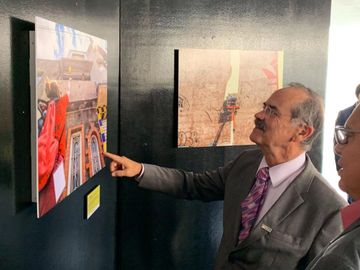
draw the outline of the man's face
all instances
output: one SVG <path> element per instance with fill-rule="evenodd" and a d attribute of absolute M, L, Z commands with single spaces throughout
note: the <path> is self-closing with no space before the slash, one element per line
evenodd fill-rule
<path fill-rule="evenodd" d="M 349 132 L 347 132 L 348 136 L 347 143 L 343 144 L 336 144 L 335 150 L 341 157 L 338 162 L 341 167 L 339 171 L 340 180 L 339 183 L 339 187 L 344 191 L 349 194 L 352 198 L 356 200 L 360 199 L 360 164 L 359 166 L 360 157 L 360 107 L 357 107 L 353 113 L 346 122 L 345 127 Z M 358 131 L 356 132 L 351 132 L 352 131 Z"/>
<path fill-rule="evenodd" d="M 255 143 L 263 150 L 272 152 L 277 150 L 275 148 L 287 150 L 291 145 L 290 143 L 299 130 L 299 122 L 295 121 L 291 121 L 291 109 L 306 99 L 307 97 L 306 93 L 298 89 L 292 88 L 284 88 L 273 93 L 268 100 L 264 102 L 263 109 L 255 114 L 255 127 L 250 135 L 250 139 Z"/>

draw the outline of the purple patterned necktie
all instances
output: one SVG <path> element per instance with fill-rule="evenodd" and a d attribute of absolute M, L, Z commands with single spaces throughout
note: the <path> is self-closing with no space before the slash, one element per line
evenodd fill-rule
<path fill-rule="evenodd" d="M 252 188 L 247 197 L 243 200 L 241 204 L 242 218 L 240 232 L 238 239 L 239 243 L 248 237 L 252 228 L 254 225 L 258 215 L 264 202 L 265 196 L 267 190 L 270 177 L 269 174 L 269 167 L 263 167 L 258 171 L 256 176 L 256 180 Z"/>

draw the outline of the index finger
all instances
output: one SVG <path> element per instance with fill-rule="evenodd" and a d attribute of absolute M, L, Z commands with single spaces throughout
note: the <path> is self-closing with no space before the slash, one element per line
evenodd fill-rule
<path fill-rule="evenodd" d="M 109 158 L 116 162 L 121 163 L 122 163 L 123 158 L 122 157 L 108 152 L 105 152 L 103 153 L 105 157 Z"/>

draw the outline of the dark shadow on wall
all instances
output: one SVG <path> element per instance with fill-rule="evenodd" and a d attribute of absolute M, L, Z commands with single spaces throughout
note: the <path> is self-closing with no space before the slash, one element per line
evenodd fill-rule
<path fill-rule="evenodd" d="M 121 184 L 119 195 L 120 207 L 121 233 L 119 246 L 120 256 L 120 269 L 176 269 L 171 246 L 176 229 L 177 220 L 176 201 L 164 195 L 139 188 L 133 179 L 120 178 Z M 133 158 L 140 155 L 144 163 L 155 163 L 159 160 L 166 160 L 168 165 L 174 161 L 167 149 L 170 145 L 161 138 L 163 133 L 173 133 L 172 125 L 174 121 L 164 121 L 164 116 L 158 115 L 173 107 L 173 97 L 164 89 L 154 89 L 147 94 L 137 93 L 136 91 L 123 95 L 122 115 L 132 115 L 136 121 L 131 122 L 131 117 L 124 117 L 121 125 L 129 128 L 121 130 L 121 135 L 127 140 L 122 145 L 121 154 Z M 149 106 L 149 101 L 157 104 Z M 142 115 L 149 119 L 140 119 Z"/>
<path fill-rule="evenodd" d="M 13 105 L 12 103 L 13 125 L 13 135 L 14 141 L 13 146 L 14 162 L 12 166 L 14 176 L 12 185 L 14 197 L 14 212 L 16 213 L 20 211 L 31 204 L 31 160 L 30 113 L 30 87 L 29 64 L 30 51 L 29 48 L 29 31 L 35 30 L 35 24 L 11 16 L 10 20 L 11 34 L 11 75 L 12 95 Z"/>
<path fill-rule="evenodd" d="M 167 239 L 172 239 L 175 232 L 175 225 L 177 221 L 174 208 L 174 201 L 170 200 L 163 195 L 156 194 L 139 188 L 131 181 L 123 180 L 120 196 L 122 204 L 121 213 L 122 225 L 121 250 L 125 251 L 126 257 L 120 259 L 121 264 L 120 269 L 165 269 L 164 266 L 172 266 L 172 270 L 175 267 L 171 252 L 171 242 Z"/>
<path fill-rule="evenodd" d="M 177 49 L 175 50 L 174 51 L 174 119 L 178 119 L 179 107 L 182 106 L 180 97 L 179 96 L 179 50 Z M 177 136 L 174 136 L 174 146 L 177 147 L 178 145 L 178 121 L 174 121 L 174 132 Z"/>

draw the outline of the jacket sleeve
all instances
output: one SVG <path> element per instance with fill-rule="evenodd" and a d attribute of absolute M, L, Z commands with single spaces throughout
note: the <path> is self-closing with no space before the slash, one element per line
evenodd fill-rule
<path fill-rule="evenodd" d="M 332 240 L 343 231 L 340 212 L 338 211 L 334 211 L 329 217 L 324 223 L 324 224 L 320 229 L 313 242 L 307 254 L 303 259 L 303 261 L 304 265 L 308 265 L 313 259 L 321 253 L 321 252 L 330 242 Z"/>
<path fill-rule="evenodd" d="M 225 184 L 227 176 L 233 165 L 233 161 L 224 167 L 221 167 L 215 170 L 202 173 L 194 173 L 176 169 L 166 168 L 154 165 L 144 164 L 144 174 L 139 180 L 139 187 L 154 190 L 180 198 L 189 199 L 189 200 L 196 199 L 204 201 L 209 201 L 222 200 L 224 197 Z"/>

